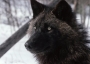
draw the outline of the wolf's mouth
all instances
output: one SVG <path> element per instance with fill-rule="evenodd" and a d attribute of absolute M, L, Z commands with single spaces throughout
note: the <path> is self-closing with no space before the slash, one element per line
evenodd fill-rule
<path fill-rule="evenodd" d="M 50 49 L 50 46 L 46 47 L 43 51 L 46 51 Z"/>
<path fill-rule="evenodd" d="M 32 53 L 38 54 L 44 52 L 42 53 L 48 52 L 49 49 L 50 51 L 50 46 L 49 46 L 44 49 L 28 49 L 28 51 L 30 51 Z"/>

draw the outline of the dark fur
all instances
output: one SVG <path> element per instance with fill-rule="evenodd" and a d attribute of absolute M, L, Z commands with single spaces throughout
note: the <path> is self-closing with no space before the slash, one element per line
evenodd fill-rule
<path fill-rule="evenodd" d="M 32 35 L 30 39 L 29 39 L 25 45 L 27 49 L 33 53 L 36 57 L 39 62 L 39 64 L 90 64 L 90 52 L 89 48 L 84 44 L 88 42 L 86 39 L 86 33 L 83 29 L 83 27 L 82 27 L 76 23 L 76 21 L 74 13 L 73 13 L 71 8 L 67 2 L 63 0 L 62 0 L 57 4 L 58 5 L 54 8 L 45 7 L 45 8 L 42 13 L 41 10 L 42 12 L 42 6 L 44 5 L 40 4 L 41 9 L 40 13 L 39 11 L 37 12 L 35 10 L 37 8 L 33 7 L 32 5 L 32 9 L 34 8 L 34 11 L 33 12 L 38 14 L 34 16 L 33 22 L 32 20 L 30 27 L 29 28 L 29 32 L 33 34 Z M 32 0 L 30 0 L 35 2 L 33 3 L 39 3 L 34 0 Z"/>

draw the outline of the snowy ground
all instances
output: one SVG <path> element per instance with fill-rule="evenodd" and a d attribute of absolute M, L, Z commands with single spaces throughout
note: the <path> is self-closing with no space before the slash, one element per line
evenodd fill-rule
<path fill-rule="evenodd" d="M 26 36 L 21 40 L 12 48 L 0 59 L 0 64 L 38 64 L 36 60 L 31 53 L 26 50 L 24 46 L 24 45 L 28 38 L 28 36 Z M 10 35 L 14 33 L 14 32 L 19 28 L 15 27 L 16 30 L 11 30 L 12 28 L 12 26 L 1 24 L 0 25 L 0 44 L 4 42 L 9 36 L 10 38 Z M 78 19 L 80 19 L 79 16 L 78 14 Z M 90 28 L 90 24 L 89 22 L 89 26 Z M 88 33 L 89 35 L 90 33 L 90 32 Z M 87 18 L 86 20 L 88 21 Z M 90 19 L 89 18 L 89 20 L 90 20 Z M 88 24 L 88 23 L 87 22 L 87 24 Z M 89 32 L 89 29 L 88 30 Z"/>
<path fill-rule="evenodd" d="M 0 59 L 0 64 L 37 64 L 36 60 L 31 53 L 26 50 L 24 46 L 24 44 L 28 38 L 28 36 L 26 36 L 21 40 L 12 48 Z M 8 25 L 0 24 L 0 44 L 4 42 L 9 36 L 10 38 L 10 35 L 14 33 L 17 29 L 17 28 L 16 26 L 16 30 L 11 30 L 12 27 Z"/>

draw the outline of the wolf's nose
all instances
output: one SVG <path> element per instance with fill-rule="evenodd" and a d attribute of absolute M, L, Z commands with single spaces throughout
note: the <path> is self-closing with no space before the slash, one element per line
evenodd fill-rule
<path fill-rule="evenodd" d="M 27 50 L 31 49 L 32 47 L 27 43 L 25 43 L 25 46 Z"/>
<path fill-rule="evenodd" d="M 25 47 L 28 47 L 28 43 L 25 43 Z"/>

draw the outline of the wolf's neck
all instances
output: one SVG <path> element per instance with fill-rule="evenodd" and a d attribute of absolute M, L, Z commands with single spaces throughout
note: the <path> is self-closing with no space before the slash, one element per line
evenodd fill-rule
<path fill-rule="evenodd" d="M 89 54 L 85 52 L 87 52 L 89 51 L 85 49 L 87 48 L 83 48 L 79 46 L 80 47 L 73 48 L 72 50 L 70 49 L 63 50 L 61 51 L 57 51 L 53 53 L 44 55 L 41 54 L 39 55 L 40 54 L 36 55 L 36 56 L 39 62 L 39 64 L 90 64 L 88 62 L 90 61 Z"/>

